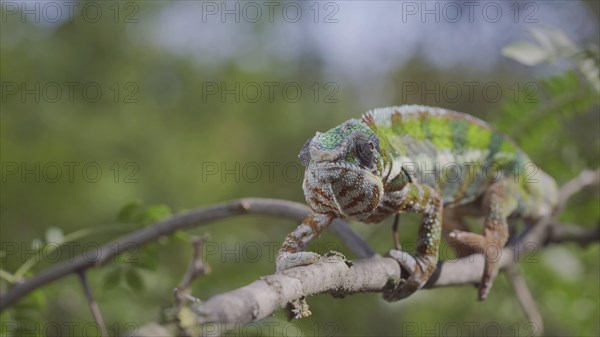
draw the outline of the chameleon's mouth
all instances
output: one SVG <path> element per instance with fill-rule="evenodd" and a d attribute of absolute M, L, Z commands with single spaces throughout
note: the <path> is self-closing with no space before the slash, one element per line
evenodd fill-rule
<path fill-rule="evenodd" d="M 343 171 L 347 170 L 352 171 L 361 171 L 365 170 L 356 164 L 345 161 L 331 161 L 326 160 L 322 161 L 317 161 L 313 163 L 309 166 L 308 170 L 316 171 L 320 171 L 339 170 Z"/>
<path fill-rule="evenodd" d="M 307 168 L 303 185 L 306 199 L 311 208 L 315 211 L 321 213 L 328 213 L 333 212 L 344 217 L 352 217 L 371 213 L 378 205 L 383 193 L 383 185 L 380 179 L 369 171 L 357 165 L 346 162 L 339 162 L 325 161 L 323 162 L 314 162 Z"/>

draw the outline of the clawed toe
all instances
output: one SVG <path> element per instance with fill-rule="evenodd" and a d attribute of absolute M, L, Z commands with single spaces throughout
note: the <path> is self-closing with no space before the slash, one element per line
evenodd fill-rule
<path fill-rule="evenodd" d="M 479 286 L 478 297 L 480 301 L 486 299 L 499 272 L 499 267 L 498 263 L 500 258 L 500 249 L 501 249 L 499 245 L 490 244 L 484 252 L 485 262 L 484 269 L 481 282 Z"/>
<path fill-rule="evenodd" d="M 415 258 L 410 254 L 406 252 L 398 250 L 393 249 L 388 252 L 388 256 L 394 258 L 401 266 L 405 270 L 412 274 L 419 267 L 417 262 Z"/>

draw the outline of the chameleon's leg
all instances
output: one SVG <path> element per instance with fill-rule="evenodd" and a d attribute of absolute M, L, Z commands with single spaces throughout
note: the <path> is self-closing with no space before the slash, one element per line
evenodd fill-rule
<path fill-rule="evenodd" d="M 321 255 L 311 252 L 305 252 L 307 245 L 313 238 L 318 237 L 323 230 L 336 218 L 330 214 L 311 213 L 306 217 L 298 227 L 287 236 L 276 257 L 276 269 L 279 271 L 299 266 L 313 264 Z"/>
<path fill-rule="evenodd" d="M 498 273 L 498 263 L 500 259 L 500 253 L 507 241 L 509 236 L 509 232 L 507 220 L 508 216 L 517 208 L 517 201 L 518 185 L 510 178 L 493 184 L 484 196 L 483 200 L 485 209 L 487 213 L 484 230 L 485 236 L 489 244 L 495 244 L 494 250 L 486 249 L 485 254 L 486 260 L 481 284 L 479 290 L 479 299 L 482 300 L 486 298 Z"/>
<path fill-rule="evenodd" d="M 392 228 L 393 234 L 394 248 L 397 250 L 401 250 L 401 246 L 400 241 L 398 230 L 400 216 L 397 213 L 394 218 L 394 222 Z"/>
<path fill-rule="evenodd" d="M 392 201 L 396 203 L 399 212 L 411 211 L 422 214 L 422 221 L 419 228 L 415 257 L 405 252 L 399 251 L 392 251 L 389 255 L 397 260 L 403 268 L 407 270 L 411 275 L 403 284 L 389 292 L 384 293 L 384 298 L 389 301 L 394 301 L 407 297 L 425 285 L 431 275 L 437 266 L 441 231 L 442 209 L 442 202 L 437 192 L 432 188 L 426 185 L 409 183 L 403 189 L 397 192 L 390 193 L 388 196 Z"/>
<path fill-rule="evenodd" d="M 510 177 L 491 185 L 483 198 L 482 204 L 485 212 L 484 236 L 474 233 L 455 231 L 451 232 L 448 238 L 452 241 L 460 241 L 464 245 L 470 246 L 476 252 L 482 253 L 485 258 L 485 265 L 478 295 L 480 300 L 484 299 L 488 296 L 489 292 L 498 273 L 498 265 L 501 255 L 501 251 L 508 239 L 509 233 L 507 218 L 517 207 L 518 185 Z"/>

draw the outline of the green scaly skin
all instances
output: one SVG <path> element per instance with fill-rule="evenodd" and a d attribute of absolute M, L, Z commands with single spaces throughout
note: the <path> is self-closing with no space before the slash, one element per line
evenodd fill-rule
<path fill-rule="evenodd" d="M 467 114 L 425 106 L 402 106 L 371 110 L 360 119 L 352 119 L 324 133 L 318 133 L 306 142 L 299 156 L 306 169 L 303 186 L 306 199 L 313 212 L 287 237 L 280 250 L 276 260 L 278 270 L 314 263 L 320 255 L 305 250 L 309 242 L 316 237 L 336 218 L 347 218 L 367 223 L 377 223 L 393 215 L 407 212 L 420 213 L 422 217 L 414 256 L 398 250 L 389 252 L 411 275 L 404 283 L 384 295 L 390 301 L 407 297 L 423 286 L 436 268 L 443 223 L 454 228 L 446 237 L 460 256 L 476 253 L 484 254 L 486 261 L 479 290 L 479 299 L 486 299 L 497 273 L 498 250 L 504 246 L 508 238 L 507 218 L 519 218 L 530 224 L 549 214 L 557 203 L 557 186 L 553 179 L 535 166 L 523 151 L 509 139 L 484 122 Z M 463 217 L 468 215 L 484 217 L 484 235 L 467 232 Z"/>

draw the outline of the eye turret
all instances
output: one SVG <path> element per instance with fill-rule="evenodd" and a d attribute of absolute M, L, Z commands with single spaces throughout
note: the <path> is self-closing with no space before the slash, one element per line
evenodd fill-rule
<path fill-rule="evenodd" d="M 366 166 L 371 168 L 375 166 L 376 152 L 380 151 L 379 150 L 379 143 L 377 138 L 369 139 L 362 137 L 356 139 L 355 151 L 356 149 L 356 155 L 362 165 Z"/>
<path fill-rule="evenodd" d="M 311 159 L 310 151 L 309 147 L 311 142 L 314 137 L 311 137 L 306 141 L 301 150 L 298 156 L 302 164 L 307 168 L 309 164 Z"/>
<path fill-rule="evenodd" d="M 373 142 L 363 139 L 359 139 L 361 140 L 357 140 L 356 147 L 356 153 L 357 157 L 361 163 L 361 164 L 365 166 L 370 167 L 374 157 L 374 146 Z"/>

